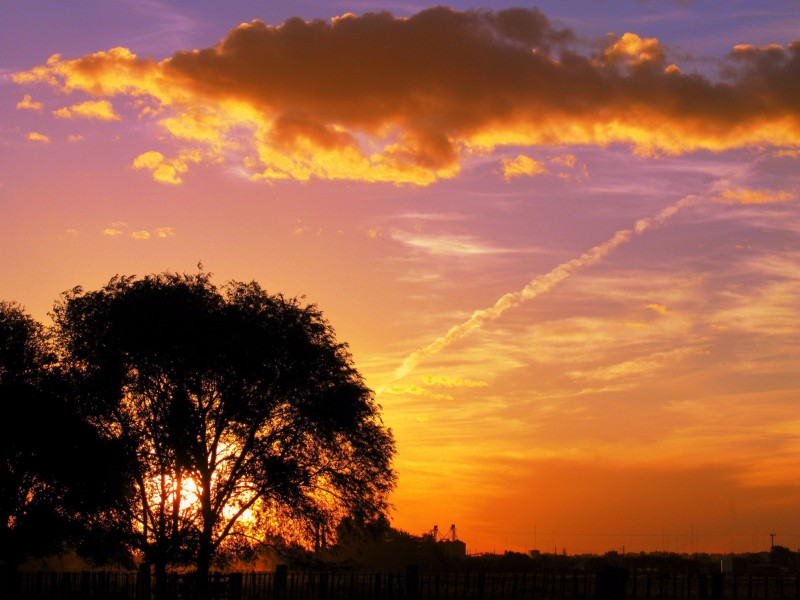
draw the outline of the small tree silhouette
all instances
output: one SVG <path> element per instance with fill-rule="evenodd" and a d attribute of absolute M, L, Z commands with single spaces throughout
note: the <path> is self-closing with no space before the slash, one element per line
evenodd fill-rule
<path fill-rule="evenodd" d="M 56 517 L 49 501 L 52 481 L 42 463 L 41 424 L 37 416 L 43 400 L 41 385 L 47 361 L 45 337 L 41 327 L 17 305 L 4 302 L 0 304 L 0 409 L 3 415 L 0 421 L 0 557 L 8 572 L 4 578 L 9 596 L 13 591 L 14 572 L 25 558 L 48 552 L 58 540 L 56 536 L 45 535 L 40 523 L 53 521 Z"/>
<path fill-rule="evenodd" d="M 113 449 L 96 437 L 93 430 L 80 420 L 65 399 L 63 382 L 58 376 L 45 330 L 16 304 L 0 302 L 0 480 L 0 559 L 5 570 L 3 597 L 14 597 L 17 568 L 28 558 L 43 556 L 60 550 L 66 542 L 79 546 L 86 538 L 80 525 L 92 519 L 101 506 L 106 506 L 118 496 L 120 479 L 102 470 L 104 465 L 113 464 Z"/>

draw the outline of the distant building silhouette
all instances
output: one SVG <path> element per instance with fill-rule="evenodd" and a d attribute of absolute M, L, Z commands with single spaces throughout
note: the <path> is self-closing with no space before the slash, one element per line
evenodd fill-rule
<path fill-rule="evenodd" d="M 438 525 L 434 525 L 432 529 L 423 537 L 423 540 L 433 542 L 446 559 L 460 559 L 466 557 L 466 544 L 462 541 L 458 539 L 455 524 L 451 524 L 446 537 L 441 537 Z"/>

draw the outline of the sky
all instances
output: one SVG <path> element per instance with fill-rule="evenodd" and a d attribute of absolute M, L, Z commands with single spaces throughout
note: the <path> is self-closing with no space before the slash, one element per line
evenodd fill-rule
<path fill-rule="evenodd" d="M 417 535 L 453 524 L 470 552 L 762 551 L 774 543 L 800 549 L 800 2 L 788 0 L 710 2 L 622 0 L 544 1 L 535 6 L 508 2 L 318 1 L 291 2 L 147 0 L 3 1 L 0 14 L 0 298 L 17 301 L 43 322 L 61 292 L 76 286 L 98 289 L 116 274 L 211 271 L 216 282 L 257 280 L 265 289 L 316 303 L 349 348 L 396 438 L 398 485 L 392 497 L 392 524 Z"/>

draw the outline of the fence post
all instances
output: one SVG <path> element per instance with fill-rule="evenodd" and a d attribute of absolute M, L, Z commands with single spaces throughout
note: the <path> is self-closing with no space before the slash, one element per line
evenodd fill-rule
<path fill-rule="evenodd" d="M 711 576 L 711 600 L 723 600 L 724 579 L 724 575 L 721 573 L 712 573 Z"/>
<path fill-rule="evenodd" d="M 228 600 L 241 600 L 243 588 L 243 574 L 239 572 L 237 573 L 230 573 L 228 576 Z"/>
<path fill-rule="evenodd" d="M 373 587 L 372 598 L 375 600 L 379 600 L 381 597 L 382 589 L 381 591 L 382 585 L 382 577 L 381 573 L 375 573 L 373 577 Z"/>
<path fill-rule="evenodd" d="M 419 567 L 416 565 L 407 565 L 406 592 L 408 600 L 419 600 Z"/>
<path fill-rule="evenodd" d="M 596 600 L 625 600 L 628 573 L 626 569 L 619 567 L 605 566 L 597 573 L 595 595 Z"/>
<path fill-rule="evenodd" d="M 87 598 L 91 597 L 92 593 L 91 577 L 91 573 L 87 571 L 82 571 L 80 578 L 80 587 L 81 593 L 83 597 Z"/>
<path fill-rule="evenodd" d="M 136 579 L 136 596 L 137 600 L 151 600 L 151 575 L 149 562 L 143 562 L 138 569 Z"/>
<path fill-rule="evenodd" d="M 285 600 L 287 595 L 288 583 L 288 567 L 285 563 L 276 565 L 273 589 L 273 600 Z"/>
<path fill-rule="evenodd" d="M 708 600 L 708 596 L 707 575 L 703 573 L 698 575 L 698 584 L 699 600 Z"/>

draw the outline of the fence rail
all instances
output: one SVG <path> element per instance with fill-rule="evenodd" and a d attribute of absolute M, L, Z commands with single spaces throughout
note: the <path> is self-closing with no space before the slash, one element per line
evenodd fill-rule
<path fill-rule="evenodd" d="M 800 578 L 797 574 L 729 575 L 663 575 L 642 573 L 630 574 L 620 569 L 597 573 L 573 572 L 547 572 L 501 573 L 479 572 L 424 574 L 413 566 L 403 573 L 291 572 L 281 567 L 274 573 L 214 573 L 210 580 L 210 596 L 212 600 L 800 600 Z M 150 578 L 135 572 L 23 572 L 18 575 L 16 589 L 19 600 L 151 600 L 154 587 Z M 168 598 L 176 600 L 193 600 L 195 588 L 193 575 L 171 574 L 168 583 Z"/>

